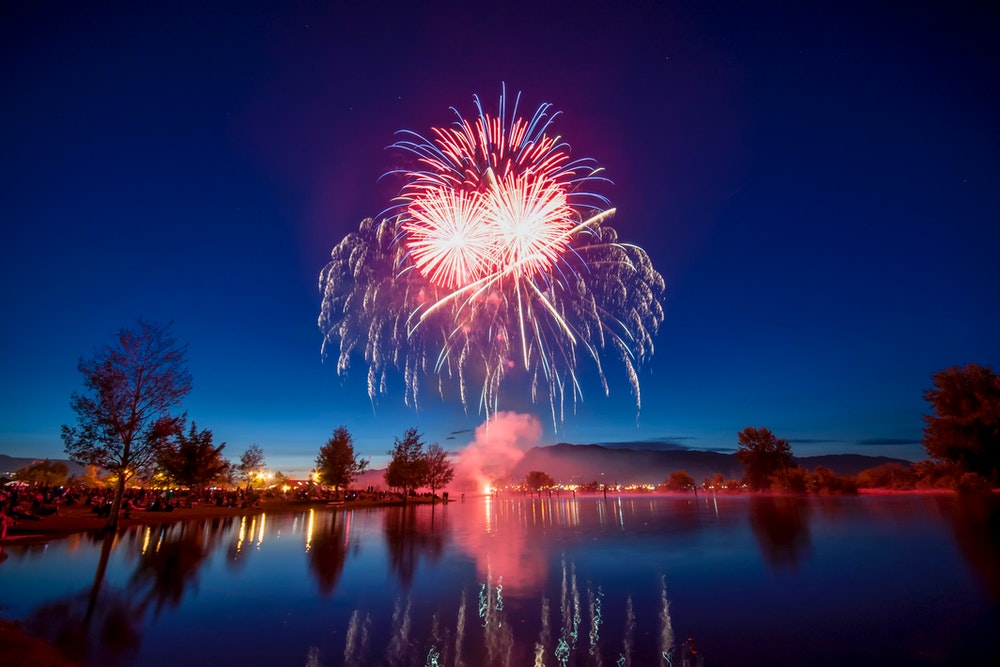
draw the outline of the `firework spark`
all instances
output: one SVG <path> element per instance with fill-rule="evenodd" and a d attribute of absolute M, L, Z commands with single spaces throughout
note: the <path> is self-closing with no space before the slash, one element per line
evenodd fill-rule
<path fill-rule="evenodd" d="M 663 319 L 661 277 L 642 248 L 619 242 L 616 231 L 606 222 L 614 214 L 606 199 L 587 188 L 605 180 L 591 159 L 571 160 L 568 145 L 548 132 L 557 115 L 544 103 L 529 120 L 517 115 L 518 96 L 509 115 L 501 93 L 498 115 L 491 115 L 475 97 L 478 116 L 468 121 L 459 114 L 451 127 L 432 129 L 431 140 L 407 130 L 393 146 L 414 158 L 415 168 L 389 173 L 404 179 L 399 196 L 380 223 L 369 218 L 337 245 L 319 278 L 323 300 L 319 323 L 324 335 L 323 350 L 339 341 L 338 372 L 346 373 L 353 355 L 360 352 L 368 367 L 368 392 L 373 401 L 388 390 L 390 374 L 399 371 L 404 379 L 406 404 L 415 405 L 428 379 L 443 396 L 454 383 L 464 406 L 474 403 L 488 416 L 498 412 L 502 380 L 517 371 L 530 379 L 532 401 L 547 400 L 555 424 L 563 419 L 567 398 L 575 405 L 583 393 L 577 374 L 579 356 L 593 360 L 605 394 L 608 390 L 601 354 L 610 349 L 624 366 L 639 408 L 638 366 L 653 352 L 652 338 Z"/>

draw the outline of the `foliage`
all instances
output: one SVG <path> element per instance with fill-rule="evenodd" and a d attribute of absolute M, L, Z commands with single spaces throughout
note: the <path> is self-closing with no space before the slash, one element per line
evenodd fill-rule
<path fill-rule="evenodd" d="M 970 364 L 963 367 L 953 367 L 937 372 L 933 377 L 934 388 L 927 390 L 924 395 L 936 414 L 925 416 L 926 426 L 924 430 L 923 444 L 929 456 L 939 461 L 955 463 L 962 471 L 976 473 L 997 482 L 1000 469 L 1000 376 L 992 371 L 991 367 Z"/>
<path fill-rule="evenodd" d="M 71 406 L 76 415 L 76 426 L 62 425 L 62 440 L 71 459 L 82 464 L 97 466 L 117 475 L 117 480 L 109 527 L 116 526 L 126 481 L 134 474 L 150 471 L 160 453 L 182 428 L 183 417 L 172 414 L 191 389 L 191 377 L 186 367 L 186 346 L 180 346 L 165 327 L 139 320 L 132 329 L 121 329 L 114 341 L 96 350 L 92 358 L 80 360 L 78 367 L 84 378 L 85 393 L 72 393 Z"/>
<path fill-rule="evenodd" d="M 857 493 L 858 486 L 854 478 L 838 476 L 830 469 L 823 466 L 817 466 L 812 472 L 807 475 L 806 484 L 808 492 L 823 495 L 852 495 Z"/>
<path fill-rule="evenodd" d="M 449 460 L 449 453 L 436 442 L 429 445 L 424 455 L 427 462 L 427 477 L 424 483 L 431 491 L 433 497 L 437 490 L 445 488 L 453 479 L 455 473 L 453 464 Z"/>
<path fill-rule="evenodd" d="M 798 466 L 789 466 L 775 470 L 770 476 L 770 488 L 781 493 L 802 494 L 806 493 L 808 488 L 808 471 Z"/>
<path fill-rule="evenodd" d="M 902 490 L 913 489 L 916 483 L 916 476 L 912 466 L 904 466 L 898 463 L 890 463 L 863 470 L 856 477 L 856 485 L 861 488 L 880 488 Z"/>
<path fill-rule="evenodd" d="M 420 435 L 415 428 L 410 428 L 405 431 L 403 438 L 395 438 L 393 449 L 387 453 L 392 457 L 383 477 L 389 487 L 400 489 L 403 494 L 404 499 L 414 490 L 425 484 L 428 472 L 428 463 L 423 451 L 423 443 Z"/>
<path fill-rule="evenodd" d="M 673 471 L 665 481 L 665 485 L 669 491 L 683 491 L 695 489 L 696 484 L 694 478 L 689 475 L 685 470 Z"/>
<path fill-rule="evenodd" d="M 792 466 L 792 452 L 787 440 L 778 438 L 767 428 L 747 427 L 738 434 L 739 446 L 735 456 L 744 465 L 744 481 L 753 489 L 767 489 L 771 484 L 771 478 L 774 473 Z"/>
<path fill-rule="evenodd" d="M 525 482 L 528 488 L 533 491 L 538 491 L 555 486 L 555 482 L 551 476 L 542 471 L 529 471 L 525 478 Z"/>
<path fill-rule="evenodd" d="M 359 475 L 367 469 L 368 461 L 361 458 L 355 454 L 352 436 L 344 426 L 338 426 L 333 432 L 331 437 L 320 450 L 315 462 L 320 483 L 332 487 L 336 490 L 347 489 Z"/>
<path fill-rule="evenodd" d="M 63 484 L 68 476 L 68 466 L 60 461 L 53 462 L 46 458 L 41 461 L 37 461 L 22 468 L 13 473 L 13 478 L 18 481 L 41 486 L 58 486 Z"/>
<path fill-rule="evenodd" d="M 177 434 L 173 443 L 167 445 L 160 454 L 158 458 L 159 465 L 170 481 L 177 485 L 197 489 L 205 488 L 220 482 L 225 482 L 231 464 L 221 455 L 226 443 L 215 446 L 213 442 L 213 433 L 210 429 L 198 430 L 193 421 L 186 436 L 183 432 Z"/>
<path fill-rule="evenodd" d="M 260 446 L 254 443 L 247 448 L 240 457 L 240 461 L 236 467 L 239 473 L 240 479 L 246 482 L 247 492 L 251 489 L 255 480 L 259 480 L 266 468 L 266 462 L 263 450 Z"/>

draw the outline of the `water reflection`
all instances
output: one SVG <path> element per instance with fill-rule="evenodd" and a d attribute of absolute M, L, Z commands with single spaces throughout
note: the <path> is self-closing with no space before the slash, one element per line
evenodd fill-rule
<path fill-rule="evenodd" d="M 802 560 L 809 555 L 811 548 L 809 525 L 809 507 L 805 498 L 789 497 L 754 496 L 749 499 L 750 523 L 765 561 L 773 567 L 795 569 Z"/>
<path fill-rule="evenodd" d="M 418 511 L 418 506 L 391 507 L 381 510 L 390 566 L 405 591 L 410 589 L 420 559 L 425 558 L 433 562 L 440 558 L 444 549 L 448 532 L 446 518 L 447 512 L 433 506 L 427 511 Z"/>
<path fill-rule="evenodd" d="M 129 594 L 125 591 L 114 589 L 105 590 L 104 581 L 111 552 L 118 538 L 117 534 L 109 533 L 101 541 L 101 551 L 93 581 L 89 588 L 74 595 L 42 605 L 28 617 L 27 624 L 32 633 L 44 638 L 61 650 L 67 657 L 80 662 L 89 657 L 99 662 L 109 662 L 128 654 L 135 654 L 140 642 L 140 618 Z"/>
<path fill-rule="evenodd" d="M 97 664 L 122 662 L 138 649 L 145 615 L 151 610 L 157 615 L 166 607 L 179 607 L 189 588 L 197 587 L 198 573 L 212 552 L 216 550 L 231 520 L 217 519 L 209 522 L 181 523 L 158 527 L 149 526 L 92 538 L 101 542 L 100 553 L 93 581 L 87 590 L 40 606 L 28 617 L 28 626 L 37 634 L 49 640 L 72 659 Z M 135 569 L 125 587 L 105 585 L 111 553 L 123 542 L 130 551 L 138 551 Z"/>
<path fill-rule="evenodd" d="M 141 616 L 151 605 L 157 615 L 165 607 L 175 607 L 179 605 L 188 589 L 197 587 L 199 570 L 220 541 L 224 525 L 217 520 L 204 525 L 183 523 L 160 528 L 155 548 L 145 549 L 140 553 L 136 569 L 129 582 L 128 593 L 139 600 L 138 609 Z"/>
<path fill-rule="evenodd" d="M 960 496 L 955 503 L 945 503 L 945 512 L 960 550 L 972 570 L 984 584 L 995 604 L 1000 605 L 1000 498 L 990 495 Z"/>
<path fill-rule="evenodd" d="M 320 593 L 324 595 L 332 594 L 340 580 L 347 558 L 350 541 L 350 524 L 354 513 L 324 513 L 317 520 L 311 511 L 309 524 L 312 528 L 311 538 L 308 543 L 308 557 L 309 569 L 315 575 Z"/>
<path fill-rule="evenodd" d="M 135 528 L 103 541 L 80 536 L 45 549 L 15 548 L 0 570 L 0 597 L 29 599 L 15 612 L 85 665 L 231 664 L 299 664 L 483 666 L 661 666 L 700 663 L 693 638 L 674 629 L 694 628 L 717 664 L 768 664 L 770 656 L 748 650 L 756 646 L 780 646 L 785 664 L 816 664 L 816 646 L 823 646 L 822 664 L 874 664 L 899 650 L 892 637 L 919 637 L 919 646 L 905 655 L 931 655 L 969 658 L 969 664 L 986 664 L 987 642 L 1000 631 L 994 612 L 1000 602 L 1000 510 L 997 498 L 816 499 L 751 497 L 647 498 L 530 498 L 495 496 L 486 501 L 351 512 L 316 511 Z M 60 578 L 58 593 L 9 587 L 26 573 L 36 577 L 39 589 Z M 87 563 L 84 575 L 51 576 L 60 563 Z M 775 592 L 772 568 L 780 568 L 787 586 Z M 733 595 L 735 590 L 755 606 L 752 614 Z M 815 552 L 822 567 L 801 566 Z M 838 648 L 845 635 L 862 644 Z M 245 640 L 251 634 L 265 640 L 250 648 Z M 167 641 L 183 631 L 188 643 Z M 858 635 L 859 623 L 874 629 Z"/>
<path fill-rule="evenodd" d="M 676 644 L 665 577 L 652 587 L 658 603 L 646 599 L 643 606 L 654 613 L 656 632 L 656 646 L 636 650 L 637 614 L 632 595 L 628 594 L 623 617 L 611 619 L 604 612 L 605 591 L 601 584 L 579 582 L 575 562 L 564 559 L 561 564 L 561 580 L 554 604 L 548 595 L 542 595 L 534 612 L 512 611 L 505 598 L 503 578 L 499 577 L 479 582 L 470 597 L 464 589 L 458 598 L 457 615 L 453 616 L 446 609 L 433 612 L 428 625 L 414 609 L 421 602 L 406 595 L 395 598 L 390 619 L 380 615 L 377 609 L 356 608 L 352 612 L 345 632 L 344 665 L 419 665 L 443 667 L 510 667 L 514 665 L 565 667 L 572 665 L 687 665 L 691 667 L 701 664 L 700 657 L 688 650 L 690 643 Z M 384 642 L 371 639 L 380 626 L 388 629 Z"/>

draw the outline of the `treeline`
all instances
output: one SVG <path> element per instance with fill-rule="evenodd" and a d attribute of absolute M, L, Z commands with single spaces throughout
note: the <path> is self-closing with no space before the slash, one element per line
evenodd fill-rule
<path fill-rule="evenodd" d="M 179 410 L 193 383 L 186 361 L 186 345 L 179 344 L 166 327 L 139 319 L 133 327 L 120 330 L 111 342 L 96 349 L 92 357 L 79 360 L 78 368 L 83 377 L 84 391 L 72 393 L 70 404 L 76 418 L 74 424 L 62 426 L 62 436 L 69 459 L 105 475 L 114 489 L 108 529 L 116 526 L 127 484 L 135 479 L 149 486 L 177 486 L 200 490 L 214 486 L 231 486 L 243 481 L 248 494 L 254 486 L 281 484 L 283 475 L 266 476 L 264 451 L 254 443 L 243 453 L 237 463 L 224 457 L 225 442 L 216 446 L 211 429 L 198 429 L 193 421 L 187 429 L 187 414 Z M 385 479 L 389 486 L 399 490 L 404 499 L 421 487 L 428 487 L 433 494 L 447 484 L 454 474 L 446 453 L 435 443 L 427 448 L 414 428 L 395 441 Z M 336 494 L 348 488 L 369 463 L 355 453 L 351 434 L 341 425 L 319 451 L 310 484 L 329 485 Z M 58 471 L 25 470 L 25 478 L 40 474 L 45 482 L 58 482 Z"/>

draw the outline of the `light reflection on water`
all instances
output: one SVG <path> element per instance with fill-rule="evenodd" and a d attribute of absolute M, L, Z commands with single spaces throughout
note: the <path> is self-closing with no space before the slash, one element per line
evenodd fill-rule
<path fill-rule="evenodd" d="M 681 665 L 690 630 L 711 665 L 852 664 L 990 664 L 997 655 L 1000 600 L 1000 542 L 997 499 L 938 497 L 839 498 L 705 497 L 524 497 L 499 494 L 450 504 L 333 512 L 323 509 L 134 528 L 106 541 L 80 536 L 42 546 L 8 548 L 0 570 L 0 614 L 22 620 L 88 664 L 444 665 Z"/>

